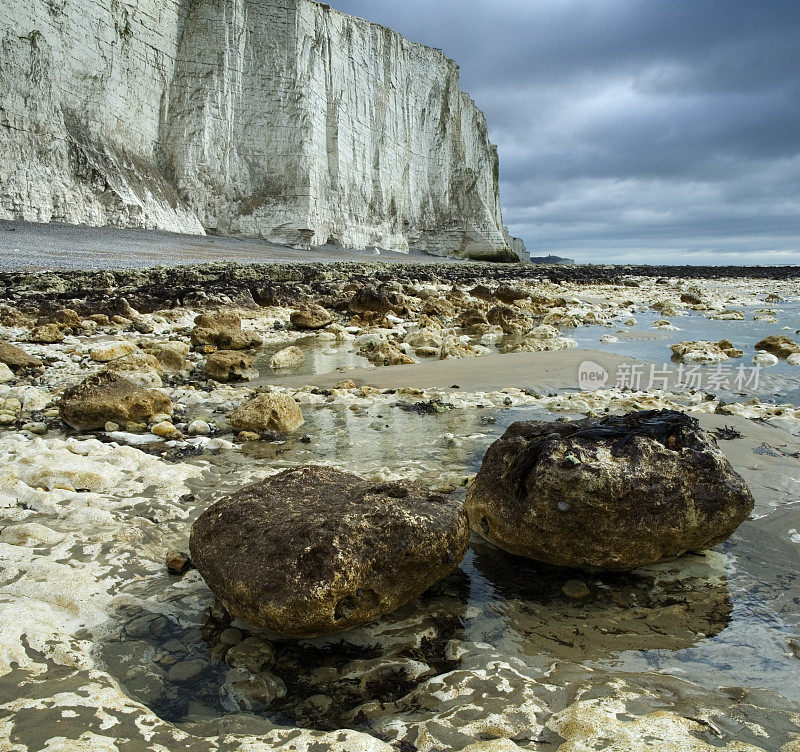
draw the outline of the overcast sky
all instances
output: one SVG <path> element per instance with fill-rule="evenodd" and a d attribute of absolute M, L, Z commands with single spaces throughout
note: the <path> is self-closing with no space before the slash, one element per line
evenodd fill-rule
<path fill-rule="evenodd" d="M 554 252 L 583 262 L 746 263 L 800 263 L 800 0 L 370 0 L 331 0 L 333 7 L 390 26 L 411 39 L 441 48 L 462 67 L 462 86 L 487 114 L 492 140 L 499 145 L 504 217 L 513 234 L 523 237 L 532 254 Z"/>

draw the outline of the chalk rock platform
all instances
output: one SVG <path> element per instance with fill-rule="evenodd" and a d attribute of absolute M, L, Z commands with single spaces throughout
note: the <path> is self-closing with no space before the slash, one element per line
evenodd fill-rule
<path fill-rule="evenodd" d="M 373 484 L 357 476 L 326 467 L 310 466 L 287 470 L 215 502 L 192 526 L 190 544 L 191 558 L 212 591 L 231 614 L 256 627 L 287 636 L 309 637 L 342 631 L 377 618 L 398 608 L 450 573 L 460 563 L 466 551 L 470 533 L 464 505 L 409 482 Z"/>
<path fill-rule="evenodd" d="M 727 539 L 753 510 L 754 500 L 744 480 L 735 472 L 712 438 L 701 430 L 695 418 L 673 411 L 646 411 L 617 416 L 564 423 L 534 421 L 514 423 L 488 450 L 466 501 L 472 527 L 480 535 L 509 552 L 556 565 L 585 568 L 626 570 L 679 556 L 689 550 L 705 550 Z"/>

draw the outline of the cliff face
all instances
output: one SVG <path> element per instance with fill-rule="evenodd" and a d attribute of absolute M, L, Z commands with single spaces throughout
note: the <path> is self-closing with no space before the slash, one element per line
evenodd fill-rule
<path fill-rule="evenodd" d="M 412 43 L 388 29 L 335 11 L 312 0 L 0 0 L 4 27 L 0 39 L 0 218 L 157 228 L 196 233 L 207 231 L 264 237 L 277 242 L 423 250 L 481 258 L 515 258 L 518 252 L 503 226 L 498 197 L 498 158 L 488 139 L 485 118 L 459 86 L 458 67 L 435 49 Z"/>

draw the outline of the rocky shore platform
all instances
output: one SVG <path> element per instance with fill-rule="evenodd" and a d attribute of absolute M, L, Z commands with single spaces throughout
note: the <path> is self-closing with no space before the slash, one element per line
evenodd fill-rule
<path fill-rule="evenodd" d="M 45 308 L 74 303 L 113 305 L 118 296 L 127 298 L 130 304 L 143 312 L 190 303 L 209 305 L 232 304 L 242 306 L 262 305 L 288 295 L 327 294 L 330 284 L 396 282 L 400 284 L 417 282 L 462 285 L 484 283 L 508 284 L 528 283 L 637 286 L 636 278 L 644 278 L 666 286 L 673 280 L 774 280 L 787 281 L 800 279 L 800 266 L 705 266 L 587 265 L 580 266 L 504 264 L 450 261 L 429 257 L 422 263 L 402 256 L 393 262 L 360 260 L 338 261 L 317 261 L 308 253 L 309 260 L 288 262 L 276 261 L 267 263 L 217 262 L 136 269 L 0 271 L 0 299 L 11 303 Z"/>
<path fill-rule="evenodd" d="M 553 267 L 464 263 L 387 263 L 361 259 L 330 263 L 218 263 L 126 270 L 5 272 L 0 280 L 0 749 L 123 752 L 354 752 L 684 751 L 800 751 L 800 581 L 796 574 L 800 524 L 800 318 L 797 268 Z"/>

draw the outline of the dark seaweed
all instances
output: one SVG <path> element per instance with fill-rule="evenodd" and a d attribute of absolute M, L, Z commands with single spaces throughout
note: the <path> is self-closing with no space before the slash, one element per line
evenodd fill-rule
<path fill-rule="evenodd" d="M 517 455 L 506 472 L 506 478 L 515 490 L 516 498 L 523 499 L 527 495 L 526 482 L 538 463 L 547 445 L 565 439 L 589 443 L 614 442 L 611 451 L 614 456 L 620 456 L 623 450 L 636 435 L 655 440 L 672 450 L 689 446 L 700 447 L 697 435 L 699 428 L 697 420 L 683 413 L 667 410 L 637 411 L 621 416 L 607 416 L 595 422 L 578 421 L 573 424 L 559 424 L 546 434 L 534 437 Z"/>

